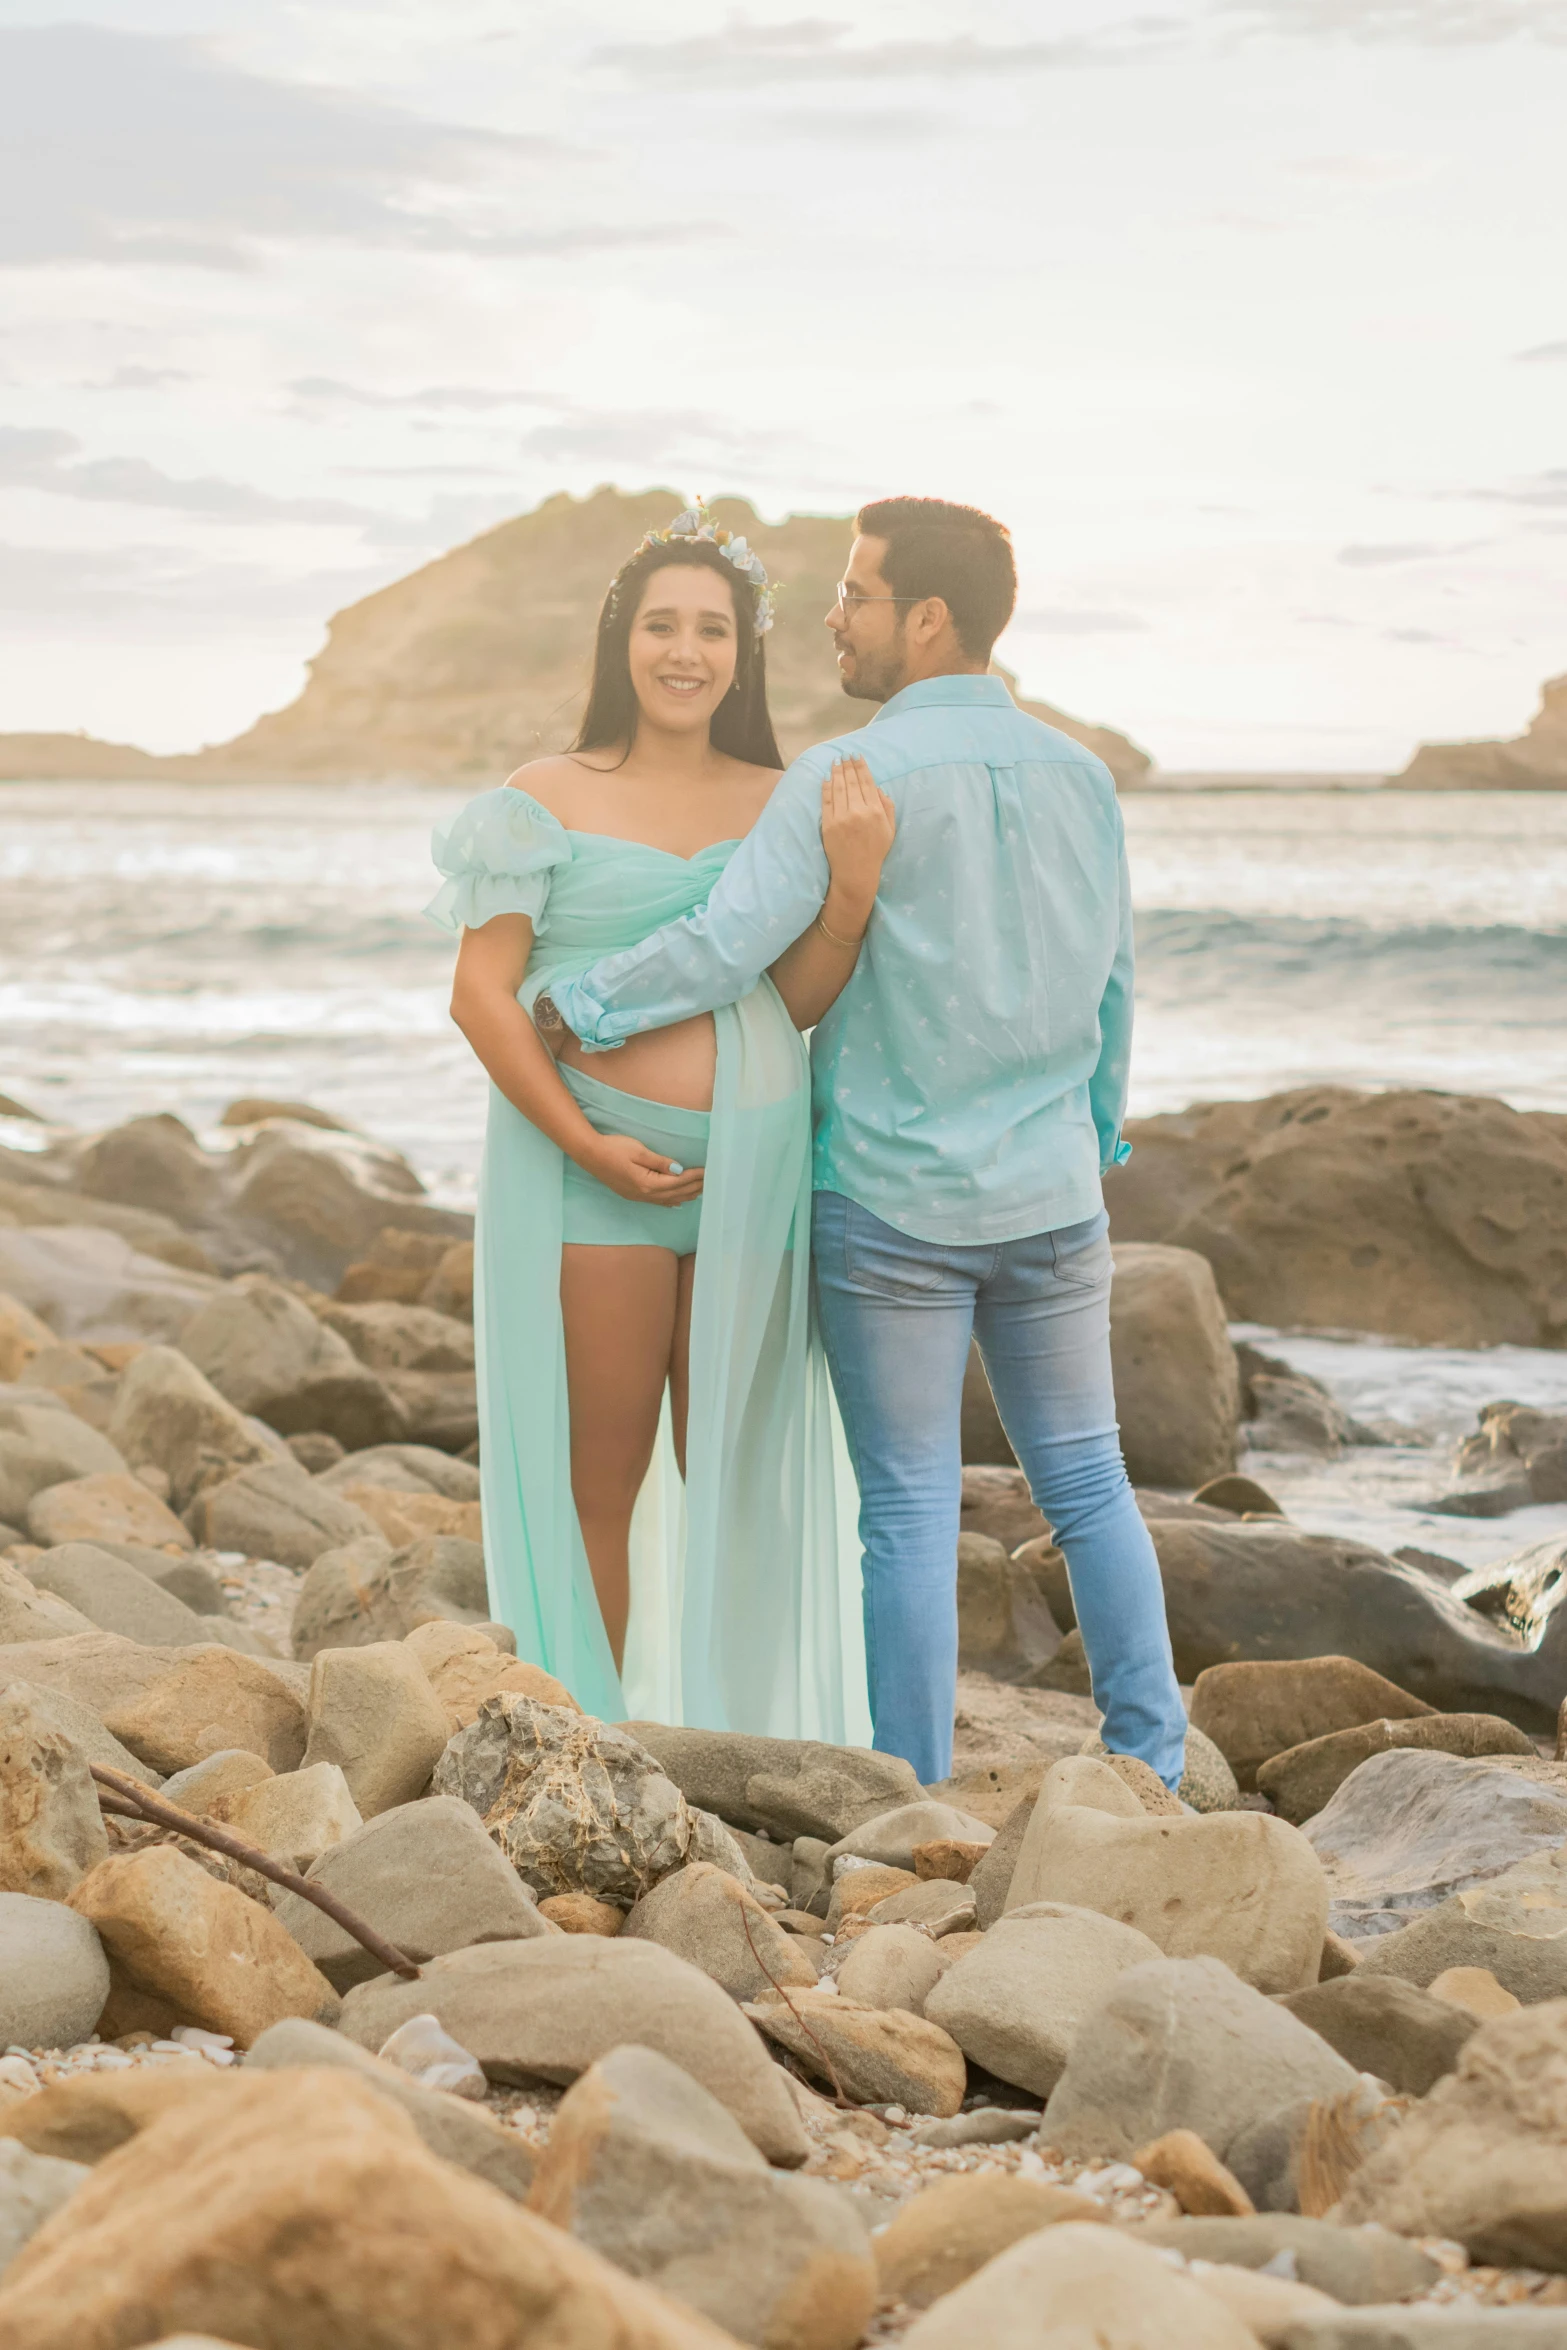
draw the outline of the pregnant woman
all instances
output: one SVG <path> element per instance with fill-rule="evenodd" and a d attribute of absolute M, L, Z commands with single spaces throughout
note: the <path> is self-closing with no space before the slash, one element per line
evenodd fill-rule
<path fill-rule="evenodd" d="M 833 883 L 819 919 L 745 999 L 587 1059 L 574 1037 L 561 1037 L 558 1064 L 530 1017 L 549 985 L 698 908 L 767 801 L 781 766 L 767 709 L 763 643 L 772 597 L 760 561 L 697 506 L 646 539 L 613 580 L 600 616 L 586 716 L 570 753 L 532 763 L 435 831 L 434 858 L 446 881 L 428 912 L 461 937 L 451 1011 L 493 1082 L 477 1219 L 475 1296 L 485 1545 L 493 1613 L 516 1632 L 519 1653 L 555 1673 L 590 1714 L 868 1743 L 854 1491 L 810 1317 L 810 1081 L 802 1038 L 850 978 L 892 833 L 891 809 L 858 761 L 835 767 L 823 791 L 823 836 Z"/>

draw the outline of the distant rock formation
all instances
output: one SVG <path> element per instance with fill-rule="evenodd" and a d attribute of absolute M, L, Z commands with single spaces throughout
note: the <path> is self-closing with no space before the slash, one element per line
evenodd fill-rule
<path fill-rule="evenodd" d="M 1433 790 L 1480 789 L 1567 789 L 1567 678 L 1567 674 L 1544 684 L 1540 710 L 1524 735 L 1510 740 L 1421 745 L 1404 771 L 1389 780 L 1397 787 Z"/>
<path fill-rule="evenodd" d="M 186 756 L 162 758 L 74 735 L 0 735 L 0 780 L 102 777 L 214 780 L 408 778 L 486 783 L 569 741 L 581 710 L 597 613 L 610 576 L 648 528 L 666 522 L 682 500 L 670 489 L 631 495 L 606 486 L 580 501 L 562 493 L 336 615 L 299 699 L 230 742 Z M 783 587 L 767 647 L 770 701 L 786 757 L 870 715 L 841 695 L 822 622 L 848 551 L 848 518 L 792 515 L 775 527 L 760 522 L 744 499 L 720 499 L 713 511 L 748 538 Z M 1123 787 L 1146 779 L 1151 759 L 1117 732 L 1080 723 L 1040 703 L 1022 706 L 1096 751 Z"/>

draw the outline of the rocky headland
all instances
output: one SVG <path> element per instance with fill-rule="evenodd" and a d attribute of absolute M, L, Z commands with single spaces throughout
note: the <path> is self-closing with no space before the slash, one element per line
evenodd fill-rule
<path fill-rule="evenodd" d="M 1388 780 L 1396 786 L 1417 790 L 1530 789 L 1567 789 L 1567 675 L 1546 682 L 1542 690 L 1541 708 L 1523 735 L 1507 740 L 1420 745 L 1405 769 Z"/>
<path fill-rule="evenodd" d="M 965 1402 L 957 1758 L 941 1786 L 867 1750 L 591 1717 L 487 1615 L 474 1390 L 470 1228 L 395 1154 L 307 1105 L 245 1100 L 206 1136 L 159 1116 L 95 1134 L 13 1126 L 0 1181 L 0 2333 L 8 2350 L 684 2350 L 1039 2345 L 1042 2350 L 1523 2350 L 1567 2339 L 1567 1626 L 1564 1540 L 1467 1576 L 1292 1523 L 1246 1460 L 1378 1442 L 1313 1381 L 1230 1337 L 1271 1233 L 1315 1267 L 1288 1293 L 1342 1327 L 1434 1329 L 1452 1265 L 1445 1334 L 1550 1329 L 1549 1249 L 1566 1246 L 1560 1122 L 1428 1097 L 1301 1096 L 1144 1123 L 1117 1205 L 1116 1368 L 1128 1458 L 1160 1561 L 1192 1732 L 1179 1796 L 1101 1742 L 1063 1559 L 1011 1459 L 977 1366 Z M 1455 1494 L 1567 1496 L 1567 1418 L 1498 1404 L 1453 1464 Z M 1355 1323 L 1329 1235 L 1385 1246 L 1414 1200 L 1438 1203 Z M 1503 1238 L 1487 1255 L 1470 1227 L 1489 1150 Z M 1257 1188 L 1246 1177 L 1290 1152 L 1292 1131 L 1325 1155 Z M 1529 1246 L 1504 1244 L 1523 1201 Z"/>
<path fill-rule="evenodd" d="M 404 779 L 462 782 L 477 788 L 570 741 L 582 709 L 597 618 L 609 578 L 648 529 L 665 524 L 685 500 L 671 489 L 629 494 L 606 486 L 579 500 L 563 492 L 333 616 L 300 697 L 229 742 L 169 759 L 73 735 L 0 735 L 0 780 L 91 779 L 225 781 Z M 821 619 L 831 604 L 850 544 L 850 517 L 792 515 L 771 526 L 740 498 L 714 500 L 717 519 L 745 535 L 782 587 L 767 650 L 770 701 L 784 757 L 863 722 L 864 708 L 844 700 Z M 1113 729 L 1083 723 L 1040 702 L 1022 706 L 1096 751 L 1124 788 L 1146 779 L 1150 757 Z"/>

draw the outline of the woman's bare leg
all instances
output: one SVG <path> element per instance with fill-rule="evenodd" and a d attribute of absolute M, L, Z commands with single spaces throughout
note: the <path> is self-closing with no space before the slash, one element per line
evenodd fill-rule
<path fill-rule="evenodd" d="M 629 1529 L 633 1508 L 654 1449 L 664 1388 L 669 1375 L 677 1320 L 680 1259 L 663 1247 L 566 1245 L 561 1251 L 561 1297 L 570 1415 L 572 1491 L 594 1585 L 617 1670 L 623 1662 L 629 1606 Z"/>
<path fill-rule="evenodd" d="M 676 1307 L 668 1374 L 674 1446 L 682 1480 L 686 1475 L 686 1449 L 689 1394 L 689 1362 L 692 1302 L 696 1257 L 694 1253 L 677 1259 L 677 1286 Z"/>

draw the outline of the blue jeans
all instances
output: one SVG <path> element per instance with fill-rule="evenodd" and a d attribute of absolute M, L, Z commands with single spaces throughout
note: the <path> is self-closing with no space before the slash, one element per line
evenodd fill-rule
<path fill-rule="evenodd" d="M 1110 1249 L 1104 1212 L 1074 1226 L 998 1244 L 958 1245 L 915 1240 L 839 1193 L 815 1194 L 812 1251 L 820 1328 L 860 1488 L 866 1642 L 876 1749 L 906 1756 L 925 1785 L 950 1774 L 958 1646 L 955 1556 L 961 1505 L 960 1409 L 971 1337 L 976 1337 L 1006 1433 L 1065 1557 L 1107 1748 L 1142 1757 L 1170 1787 L 1181 1779 L 1186 1718 L 1174 1674 L 1160 1570 L 1124 1470 L 1115 1413 L 1109 1341 Z"/>

